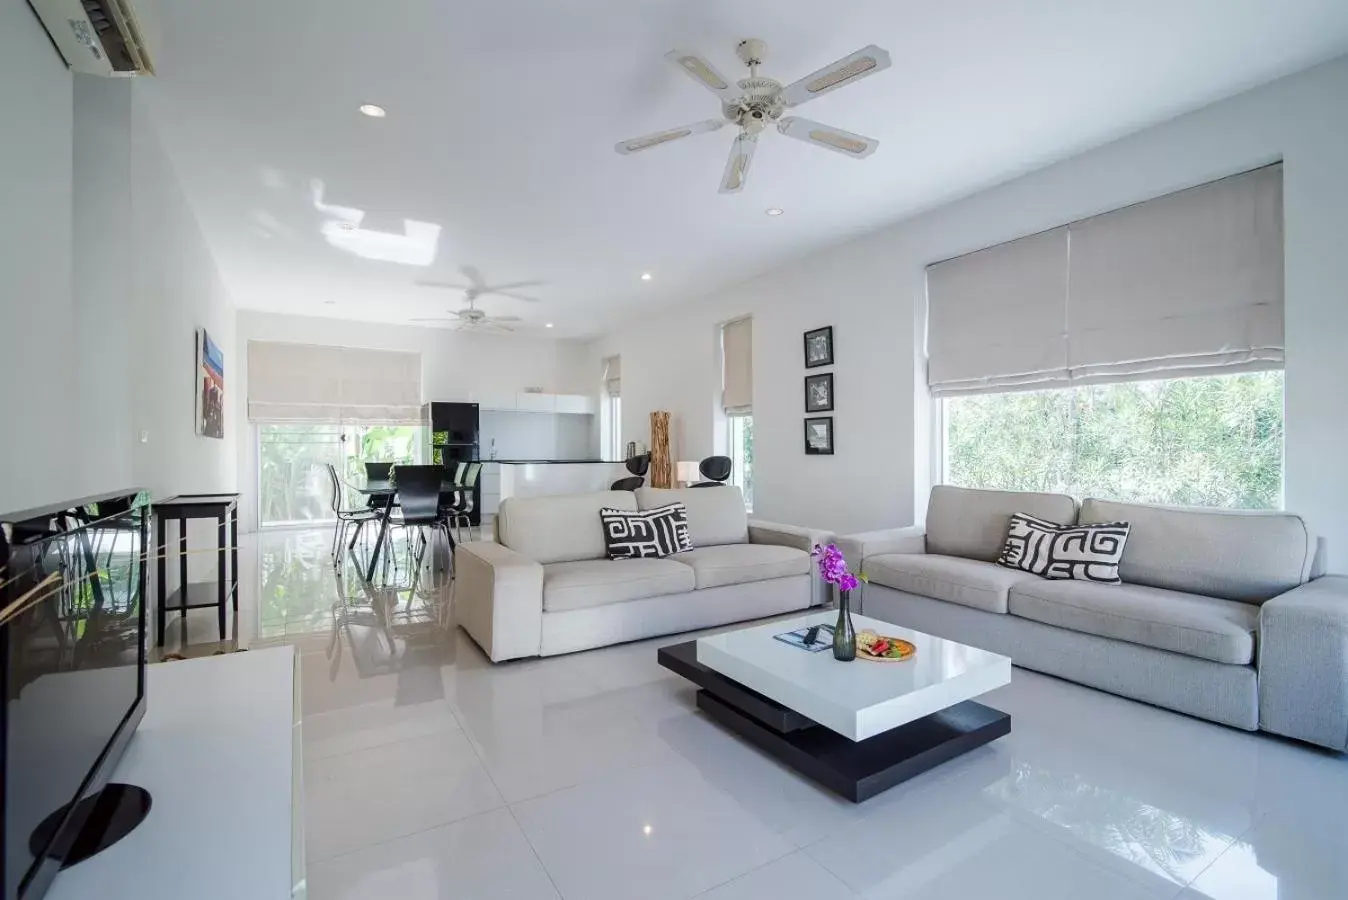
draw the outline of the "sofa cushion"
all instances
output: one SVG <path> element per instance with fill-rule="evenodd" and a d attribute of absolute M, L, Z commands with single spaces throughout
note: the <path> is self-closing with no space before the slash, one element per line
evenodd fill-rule
<path fill-rule="evenodd" d="M 1129 532 L 1129 522 L 1063 526 L 1021 513 L 1012 515 L 1005 546 L 996 564 L 1029 572 L 1047 579 L 1074 579 L 1110 584 L 1120 584 L 1118 567 Z"/>
<path fill-rule="evenodd" d="M 601 559 L 551 563 L 543 566 L 543 608 L 545 612 L 557 612 L 587 608 L 649 597 L 692 591 L 696 587 L 692 568 L 670 559 L 635 559 L 613 560 Z"/>
<path fill-rule="evenodd" d="M 1119 567 L 1124 582 L 1258 604 L 1309 580 L 1316 542 L 1300 516 L 1274 511 L 1246 511 L 1179 508 L 1086 499 L 1082 506 L 1080 520 L 1083 524 L 1127 520 L 1133 527 Z"/>
<path fill-rule="evenodd" d="M 927 554 L 882 554 L 865 558 L 864 572 L 869 582 L 994 613 L 1006 613 L 1008 609 L 1008 588 L 1026 581 L 1039 581 L 1038 577 L 1030 573 L 1006 568 L 993 563 L 959 557 Z"/>
<path fill-rule="evenodd" d="M 682 504 L 677 503 L 655 509 L 635 512 L 602 507 L 600 514 L 606 547 L 606 554 L 609 559 L 650 558 L 663 558 L 692 548 L 687 526 L 687 513 Z"/>
<path fill-rule="evenodd" d="M 1041 493 L 981 490 L 938 485 L 931 490 L 926 523 L 926 548 L 928 553 L 994 562 L 1003 550 L 1012 514 L 1020 512 L 1061 525 L 1076 524 L 1076 501 L 1068 495 Z"/>
<path fill-rule="evenodd" d="M 1259 609 L 1251 604 L 1139 585 L 1103 585 L 1087 582 L 1034 580 L 1011 587 L 1008 608 L 1013 615 L 1074 631 L 1134 643 L 1222 663 L 1248 665 L 1253 661 Z"/>
<path fill-rule="evenodd" d="M 497 541 L 535 561 L 543 564 L 592 559 L 603 559 L 606 555 L 603 531 L 599 511 L 604 506 L 633 512 L 638 508 L 631 492 L 621 491 L 599 492 L 526 498 L 511 497 L 501 502 L 496 519 Z"/>
<path fill-rule="evenodd" d="M 809 554 L 802 550 L 786 546 L 748 543 L 702 547 L 677 555 L 677 561 L 692 568 L 698 589 L 766 580 L 775 578 L 809 574 L 811 563 Z"/>
<path fill-rule="evenodd" d="M 741 490 L 732 484 L 708 488 L 662 489 L 642 487 L 635 492 L 638 508 L 646 510 L 677 502 L 683 503 L 688 512 L 688 528 L 694 547 L 698 547 L 748 542 L 748 518 Z"/>

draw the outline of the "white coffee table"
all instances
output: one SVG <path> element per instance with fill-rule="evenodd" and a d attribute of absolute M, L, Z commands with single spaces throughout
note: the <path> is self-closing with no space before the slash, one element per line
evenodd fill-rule
<path fill-rule="evenodd" d="M 836 613 L 824 612 L 728 632 L 660 649 L 660 663 L 699 685 L 697 704 L 706 714 L 820 783 L 858 802 L 1010 732 L 1010 717 L 972 699 L 1011 682 L 1010 658 L 863 616 L 853 616 L 855 627 L 904 638 L 918 647 L 913 658 L 904 662 L 836 661 L 829 650 L 812 653 L 775 639 L 775 635 L 813 625 L 835 623 Z"/>

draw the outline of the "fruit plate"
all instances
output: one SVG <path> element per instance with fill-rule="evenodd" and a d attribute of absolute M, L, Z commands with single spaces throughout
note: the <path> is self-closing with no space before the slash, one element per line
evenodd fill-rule
<path fill-rule="evenodd" d="M 915 644 L 897 637 L 881 635 L 869 630 L 864 630 L 857 634 L 857 654 L 858 658 L 879 662 L 901 662 L 912 658 L 916 650 Z"/>

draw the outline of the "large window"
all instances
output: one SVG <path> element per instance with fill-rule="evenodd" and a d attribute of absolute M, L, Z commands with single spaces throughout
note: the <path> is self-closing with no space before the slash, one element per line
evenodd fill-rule
<path fill-rule="evenodd" d="M 1055 390 L 974 395 L 944 399 L 946 483 L 968 487 L 1057 492 L 1116 500 L 1192 506 L 1268 509 L 1281 507 L 1283 471 L 1283 372 L 1268 372 L 1094 385 Z"/>
<path fill-rule="evenodd" d="M 363 476 L 363 463 L 367 461 L 419 463 L 423 457 L 424 431 L 419 425 L 343 425 L 336 423 L 263 423 L 258 426 L 259 521 L 263 525 L 285 525 L 329 521 L 333 519 L 331 480 L 326 467 L 331 464 L 344 479 L 349 480 Z"/>
<path fill-rule="evenodd" d="M 728 418 L 729 454 L 733 464 L 732 468 L 731 483 L 740 487 L 744 496 L 746 506 L 751 513 L 753 508 L 753 415 L 736 415 Z"/>

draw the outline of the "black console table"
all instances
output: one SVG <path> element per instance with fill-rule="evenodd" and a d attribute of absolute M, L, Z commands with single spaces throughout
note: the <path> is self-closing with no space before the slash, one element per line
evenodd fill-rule
<path fill-rule="evenodd" d="M 165 639 L 167 612 L 176 611 L 185 616 L 188 609 L 217 607 L 220 640 L 225 640 L 227 628 L 227 605 L 232 599 L 232 607 L 237 617 L 238 605 L 238 493 L 214 494 L 184 494 L 155 502 L 152 507 L 156 523 L 158 604 L 157 611 L 157 646 L 163 646 Z M 189 583 L 187 523 L 191 519 L 214 519 L 217 523 L 217 581 Z M 171 595 L 165 596 L 168 550 L 166 529 L 167 519 L 177 519 L 178 526 L 179 586 Z M 215 594 L 211 600 L 199 599 Z M 227 522 L 231 531 L 227 537 Z M 227 562 L 227 550 L 231 557 Z"/>

